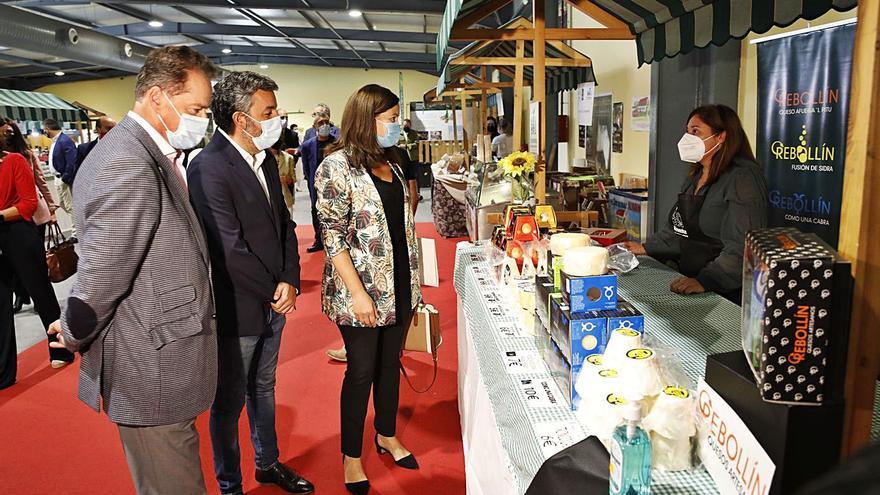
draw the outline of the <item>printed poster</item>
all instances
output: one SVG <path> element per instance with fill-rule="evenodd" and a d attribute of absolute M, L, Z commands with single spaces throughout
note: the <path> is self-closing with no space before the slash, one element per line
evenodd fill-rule
<path fill-rule="evenodd" d="M 631 130 L 642 132 L 646 132 L 650 131 L 650 96 L 643 96 L 639 97 L 633 97 L 631 107 Z"/>
<path fill-rule="evenodd" d="M 791 226 L 803 231 L 816 233 L 833 247 L 837 246 L 842 198 L 852 63 L 856 25 L 853 23 L 760 43 L 758 47 L 758 120 L 756 158 L 765 169 L 769 196 L 769 226 Z"/>

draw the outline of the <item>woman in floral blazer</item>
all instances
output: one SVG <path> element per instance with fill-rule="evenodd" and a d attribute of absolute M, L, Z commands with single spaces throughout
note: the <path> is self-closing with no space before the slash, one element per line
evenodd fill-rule
<path fill-rule="evenodd" d="M 388 89 L 375 85 L 366 85 L 349 99 L 343 116 L 340 136 L 316 171 L 317 207 L 326 254 L 322 296 L 323 311 L 339 326 L 347 351 L 347 368 L 341 392 L 342 451 L 346 486 L 351 493 L 368 493 L 369 487 L 361 460 L 364 424 L 371 387 L 374 391 L 375 424 L 377 432 L 374 440 L 378 453 L 390 453 L 399 466 L 411 469 L 419 468 L 415 458 L 395 436 L 399 389 L 399 352 L 415 308 L 421 299 L 418 265 L 418 249 L 414 221 L 404 177 L 397 163 L 396 146 L 400 134 L 398 98 Z"/>

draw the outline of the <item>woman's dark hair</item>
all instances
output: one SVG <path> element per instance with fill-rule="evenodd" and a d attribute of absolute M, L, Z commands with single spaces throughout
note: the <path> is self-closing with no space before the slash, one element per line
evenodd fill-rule
<path fill-rule="evenodd" d="M 9 125 L 13 132 L 13 137 L 11 143 L 11 151 L 17 153 L 22 154 L 27 159 L 29 159 L 30 153 L 30 146 L 25 139 L 20 129 L 15 121 L 4 117 L 0 117 L 0 126 Z"/>
<path fill-rule="evenodd" d="M 348 99 L 343 114 L 340 130 L 339 139 L 330 145 L 325 153 L 329 154 L 341 149 L 347 153 L 351 165 L 358 168 L 365 167 L 370 168 L 389 161 L 398 163 L 398 156 L 393 149 L 397 147 L 385 148 L 380 147 L 377 140 L 376 119 L 378 115 L 398 105 L 400 100 L 393 92 L 381 86 L 374 84 L 369 84 L 361 88 Z"/>
<path fill-rule="evenodd" d="M 702 106 L 693 110 L 688 117 L 687 121 L 696 116 L 712 129 L 713 133 L 719 134 L 725 132 L 726 138 L 712 158 L 710 167 L 707 173 L 707 184 L 711 184 L 727 170 L 734 158 L 742 158 L 752 162 L 756 161 L 749 141 L 746 135 L 741 122 L 736 112 L 728 106 L 715 104 Z M 688 174 L 693 178 L 703 169 L 701 163 L 695 163 Z"/>

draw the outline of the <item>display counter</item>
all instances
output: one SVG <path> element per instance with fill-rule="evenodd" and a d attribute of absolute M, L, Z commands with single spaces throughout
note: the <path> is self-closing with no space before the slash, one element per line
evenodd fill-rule
<path fill-rule="evenodd" d="M 519 321 L 504 291 L 495 280 L 482 248 L 469 243 L 460 243 L 456 256 L 454 285 L 458 295 L 459 397 L 468 495 L 524 494 L 538 470 L 547 458 L 590 435 L 580 424 L 561 394 L 554 394 L 553 378 L 539 354 L 536 338 Z M 703 375 L 707 355 L 740 349 L 740 308 L 720 296 L 709 294 L 683 297 L 669 292 L 670 282 L 680 275 L 652 259 L 642 257 L 640 268 L 619 277 L 619 294 L 644 314 L 647 332 L 679 352 L 678 357 L 694 386 Z M 655 472 L 652 487 L 654 494 L 718 493 L 706 470 L 698 469 L 692 472 Z"/>

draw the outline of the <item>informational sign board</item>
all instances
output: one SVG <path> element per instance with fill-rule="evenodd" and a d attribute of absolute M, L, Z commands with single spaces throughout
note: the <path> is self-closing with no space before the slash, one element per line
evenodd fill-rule
<path fill-rule="evenodd" d="M 595 82 L 587 82 L 578 85 L 576 90 L 578 109 L 578 118 L 579 122 L 584 123 L 588 126 L 592 123 L 593 104 L 595 87 Z"/>
<path fill-rule="evenodd" d="M 540 154 L 541 147 L 540 138 L 541 121 L 540 102 L 531 102 L 529 109 L 529 151 L 537 156 Z"/>
<path fill-rule="evenodd" d="M 699 422 L 698 445 L 699 456 L 722 495 L 768 495 L 776 467 L 756 438 L 737 414 L 702 378 L 697 387 L 697 417 Z"/>

